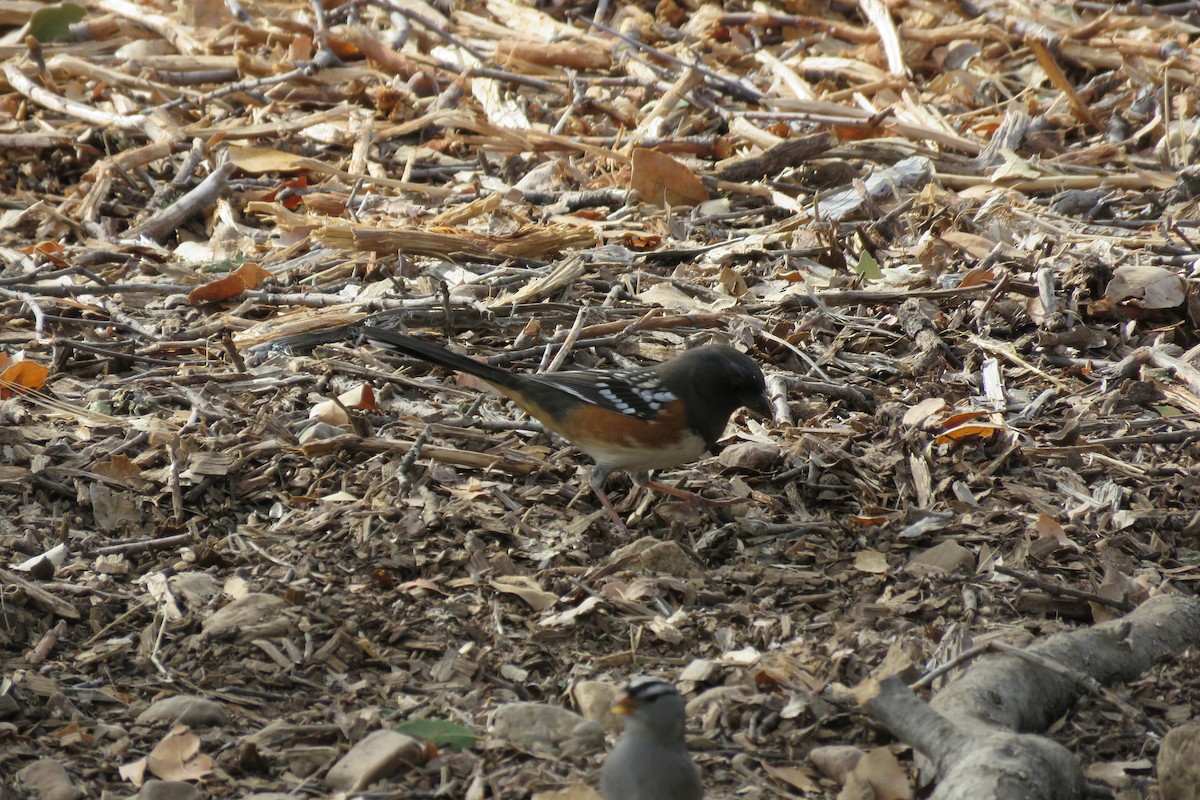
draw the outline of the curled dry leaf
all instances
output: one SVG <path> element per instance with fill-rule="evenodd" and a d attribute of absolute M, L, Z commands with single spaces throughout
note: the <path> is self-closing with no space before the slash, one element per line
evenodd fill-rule
<path fill-rule="evenodd" d="M 633 154 L 632 163 L 631 186 L 645 202 L 661 206 L 696 205 L 709 199 L 709 194 L 703 183 L 690 168 L 668 155 L 644 148 L 637 148 Z"/>
<path fill-rule="evenodd" d="M 208 756 L 200 752 L 201 741 L 199 737 L 183 726 L 174 729 L 157 744 L 148 756 L 148 767 L 152 773 L 163 780 L 180 781 L 198 780 L 213 772 L 213 760 Z"/>
<path fill-rule="evenodd" d="M 515 595 L 523 600 L 534 610 L 540 612 L 553 607 L 557 601 L 557 596 L 544 590 L 533 580 L 525 576 L 501 576 L 491 581 L 492 587 L 498 591 Z"/>
<path fill-rule="evenodd" d="M 902 422 L 905 426 L 927 428 L 931 422 L 930 418 L 947 406 L 947 401 L 940 397 L 929 397 L 909 408 L 907 412 L 903 415 Z"/>
<path fill-rule="evenodd" d="M 913 796 L 912 788 L 903 768 L 888 748 L 880 747 L 870 751 L 858 762 L 853 771 L 853 775 L 861 779 L 872 788 L 875 800 L 908 800 Z"/>
<path fill-rule="evenodd" d="M 237 296 L 248 289 L 255 288 L 272 275 L 270 272 L 252 263 L 246 263 L 227 276 L 194 289 L 188 296 L 189 302 L 193 304 L 208 302 L 220 302 Z"/>
<path fill-rule="evenodd" d="M 960 425 L 944 432 L 935 439 L 936 444 L 947 444 L 952 442 L 980 438 L 990 438 L 1001 430 L 1000 426 L 988 423 L 973 422 Z"/>
<path fill-rule="evenodd" d="M 1150 310 L 1174 308 L 1182 304 L 1186 297 L 1184 280 L 1175 272 L 1161 267 L 1144 265 L 1126 265 L 1117 268 L 1105 291 L 1105 299 L 1116 305 L 1129 305 L 1145 310 Z"/>

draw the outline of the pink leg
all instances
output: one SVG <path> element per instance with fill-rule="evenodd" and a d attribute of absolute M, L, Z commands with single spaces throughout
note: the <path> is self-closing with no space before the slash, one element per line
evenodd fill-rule
<path fill-rule="evenodd" d="M 592 471 L 589 482 L 591 487 L 604 508 L 617 527 L 619 533 L 626 537 L 630 537 L 630 532 L 618 513 L 604 490 L 603 485 L 610 470 L 597 465 Z"/>

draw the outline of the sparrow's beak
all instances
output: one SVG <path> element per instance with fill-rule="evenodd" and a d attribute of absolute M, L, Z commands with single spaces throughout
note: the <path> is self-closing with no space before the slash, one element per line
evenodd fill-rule
<path fill-rule="evenodd" d="M 622 694 L 612 708 L 612 712 L 619 716 L 624 716 L 632 713 L 636 708 L 636 702 L 627 694 Z"/>

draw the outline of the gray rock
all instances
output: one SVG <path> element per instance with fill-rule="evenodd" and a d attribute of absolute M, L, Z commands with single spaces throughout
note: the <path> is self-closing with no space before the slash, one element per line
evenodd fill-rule
<path fill-rule="evenodd" d="M 907 566 L 907 570 L 910 574 L 921 575 L 933 573 L 958 574 L 964 573 L 971 574 L 975 569 L 975 556 L 971 551 L 956 542 L 947 540 L 913 557 Z"/>
<path fill-rule="evenodd" d="M 406 765 L 418 765 L 427 760 L 425 745 L 416 738 L 390 730 L 378 730 L 367 736 L 359 742 L 328 771 L 324 783 L 331 789 L 343 791 L 355 791 L 395 774 Z"/>
<path fill-rule="evenodd" d="M 41 759 L 30 764 L 20 770 L 16 775 L 33 800 L 76 800 L 80 793 L 79 789 L 73 783 L 65 768 L 58 762 L 52 759 Z"/>
<path fill-rule="evenodd" d="M 573 687 L 572 694 L 576 704 L 586 719 L 596 722 L 607 730 L 615 732 L 621 730 L 621 724 L 611 709 L 620 693 L 620 689 L 612 684 L 601 681 L 582 681 Z"/>
<path fill-rule="evenodd" d="M 496 709 L 492 717 L 490 734 L 494 737 L 507 740 L 520 747 L 530 750 L 547 749 L 577 752 L 599 749 L 604 745 L 604 729 L 596 722 L 561 707 L 541 703 L 520 702 L 506 704 Z"/>
<path fill-rule="evenodd" d="M 229 714 L 222 704 L 202 697 L 189 695 L 177 695 L 156 701 L 138 715 L 135 721 L 139 724 L 166 723 L 170 724 L 181 723 L 193 728 L 219 726 L 229 722 Z"/>
<path fill-rule="evenodd" d="M 135 796 L 137 800 L 202 800 L 203 794 L 193 784 L 182 781 L 170 781 L 148 780 Z"/>
<path fill-rule="evenodd" d="M 766 471 L 775 467 L 782 457 L 782 451 L 778 446 L 757 442 L 740 442 L 723 448 L 718 456 L 719 463 L 726 467 L 756 471 Z"/>

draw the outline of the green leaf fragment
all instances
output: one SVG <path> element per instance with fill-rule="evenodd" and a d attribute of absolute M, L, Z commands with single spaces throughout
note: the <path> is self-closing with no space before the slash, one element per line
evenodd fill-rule
<path fill-rule="evenodd" d="M 434 719 L 420 719 L 404 722 L 394 727 L 395 731 L 433 742 L 440 748 L 455 751 L 467 749 L 473 746 L 480 736 L 467 727 L 447 721 Z"/>
<path fill-rule="evenodd" d="M 70 38 L 71 34 L 70 27 L 81 20 L 87 15 L 83 7 L 73 3 L 62 3 L 62 4 L 41 8 L 31 15 L 29 23 L 29 35 L 33 36 L 38 42 L 48 42 L 63 39 Z"/>
<path fill-rule="evenodd" d="M 883 278 L 883 274 L 877 261 L 869 253 L 863 251 L 855 268 L 856 272 L 870 280 L 877 280 Z"/>

